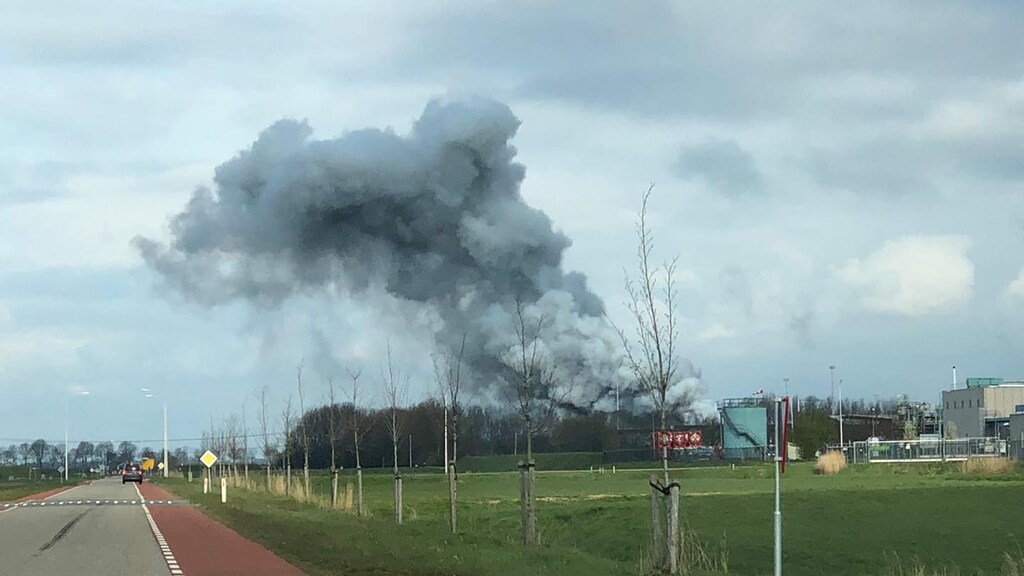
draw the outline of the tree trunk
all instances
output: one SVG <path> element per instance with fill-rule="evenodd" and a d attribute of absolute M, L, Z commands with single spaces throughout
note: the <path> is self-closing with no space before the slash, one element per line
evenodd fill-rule
<path fill-rule="evenodd" d="M 363 489 L 362 472 L 361 468 L 357 468 L 357 492 L 356 496 L 357 502 L 357 514 L 360 518 L 364 515 L 363 500 Z"/>
<path fill-rule="evenodd" d="M 331 480 L 332 484 L 331 491 L 331 499 L 330 501 L 332 510 L 337 507 L 338 485 L 338 471 L 332 468 L 331 473 Z"/>
<path fill-rule="evenodd" d="M 310 476 L 309 461 L 309 457 L 308 444 L 304 452 L 304 480 L 305 494 L 307 498 L 310 496 Z"/>
<path fill-rule="evenodd" d="M 450 527 L 452 535 L 457 533 L 457 508 L 456 504 L 457 500 L 457 493 L 455 473 L 455 468 L 454 463 L 449 466 L 448 471 L 449 497 L 450 511 L 449 509 L 450 519 Z"/>
<path fill-rule="evenodd" d="M 395 510 L 396 523 L 400 525 L 403 523 L 402 496 L 402 478 L 396 475 L 394 479 Z"/>
<path fill-rule="evenodd" d="M 670 483 L 669 476 L 668 457 L 667 446 L 662 446 L 662 459 L 664 482 L 666 485 Z M 666 415 L 664 409 L 662 409 L 660 416 L 661 431 L 666 431 Z M 664 398 L 663 400 L 663 406 L 664 404 Z"/>
<path fill-rule="evenodd" d="M 286 475 L 285 494 L 290 496 L 291 488 L 292 478 L 291 470 L 291 466 L 290 461 L 286 464 Z"/>

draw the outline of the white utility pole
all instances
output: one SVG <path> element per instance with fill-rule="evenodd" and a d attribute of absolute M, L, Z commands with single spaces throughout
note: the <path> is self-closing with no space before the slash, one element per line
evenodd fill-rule
<path fill-rule="evenodd" d="M 844 445 L 844 429 L 843 425 L 842 402 L 842 387 L 843 379 L 840 379 L 839 384 L 839 405 L 838 410 L 840 433 L 840 444 L 841 448 L 845 450 Z"/>
<path fill-rule="evenodd" d="M 782 399 L 775 399 L 775 499 L 774 522 L 774 576 L 782 576 L 782 524 L 780 498 L 781 486 L 782 442 L 783 438 L 783 430 L 785 426 L 785 416 Z"/>
<path fill-rule="evenodd" d="M 835 364 L 829 366 L 830 372 L 830 385 L 831 387 L 829 401 L 830 399 L 830 403 L 834 403 L 835 393 L 834 378 L 834 374 Z M 832 412 L 834 415 L 834 406 Z"/>
<path fill-rule="evenodd" d="M 167 420 L 167 401 L 166 390 L 163 391 L 165 392 L 161 395 L 163 400 L 163 459 L 162 461 L 164 465 L 163 467 L 162 474 L 164 478 L 168 477 L 169 462 L 168 459 L 168 443 Z M 153 390 L 146 388 L 141 388 L 147 398 L 151 398 L 155 397 Z"/>

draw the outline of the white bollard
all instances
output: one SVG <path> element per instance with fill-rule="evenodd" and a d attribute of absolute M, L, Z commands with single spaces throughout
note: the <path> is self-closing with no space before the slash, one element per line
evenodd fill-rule
<path fill-rule="evenodd" d="M 203 479 L 203 494 L 208 494 L 210 490 L 210 480 L 208 476 L 204 476 Z"/>
<path fill-rule="evenodd" d="M 222 476 L 221 481 L 221 502 L 226 504 L 227 500 L 227 478 Z"/>

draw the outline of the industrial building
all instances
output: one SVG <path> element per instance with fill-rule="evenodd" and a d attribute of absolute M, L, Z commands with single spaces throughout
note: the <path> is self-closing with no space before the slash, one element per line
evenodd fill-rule
<path fill-rule="evenodd" d="M 945 437 L 964 438 L 994 437 L 1006 439 L 1011 438 L 1010 423 L 1011 416 L 1019 412 L 1024 412 L 1024 381 L 1004 381 L 1000 378 L 968 378 L 964 388 L 942 391 L 942 415 Z"/>

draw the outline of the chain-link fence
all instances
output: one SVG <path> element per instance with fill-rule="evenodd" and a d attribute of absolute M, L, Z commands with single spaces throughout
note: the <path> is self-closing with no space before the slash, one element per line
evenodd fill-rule
<path fill-rule="evenodd" d="M 958 439 L 925 439 L 894 441 L 866 441 L 856 442 L 846 447 L 847 458 L 853 463 L 918 462 L 961 461 L 971 457 L 1022 457 L 1019 441 L 1016 445 L 1008 441 L 995 438 L 960 438 Z M 829 449 L 839 449 L 838 445 Z"/>

